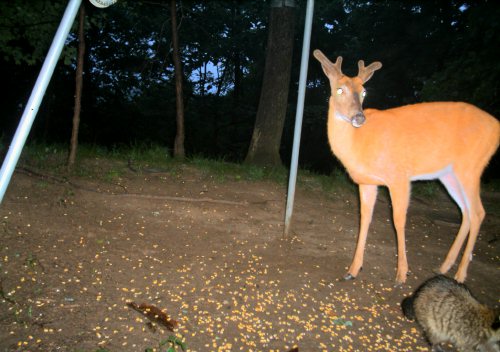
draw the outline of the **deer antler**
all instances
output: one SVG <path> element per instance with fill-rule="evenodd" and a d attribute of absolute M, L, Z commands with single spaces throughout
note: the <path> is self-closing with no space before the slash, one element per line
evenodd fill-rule
<path fill-rule="evenodd" d="M 338 56 L 334 65 L 333 65 L 340 75 L 343 75 L 341 69 L 342 62 L 343 60 L 342 56 Z"/>
<path fill-rule="evenodd" d="M 374 72 L 382 67 L 382 65 L 379 61 L 373 63 L 366 67 L 365 68 L 363 59 L 358 61 L 358 66 L 359 70 L 358 73 L 358 77 L 365 83 L 371 78 Z"/>
<path fill-rule="evenodd" d="M 339 56 L 334 65 L 320 50 L 316 49 L 313 53 L 314 57 L 320 62 L 324 71 L 327 76 L 333 75 L 339 77 L 343 75 L 341 70 L 342 58 L 343 57 Z"/>

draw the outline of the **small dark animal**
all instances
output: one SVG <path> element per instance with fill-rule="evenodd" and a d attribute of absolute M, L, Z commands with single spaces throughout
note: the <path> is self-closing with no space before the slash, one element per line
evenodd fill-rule
<path fill-rule="evenodd" d="M 499 344 L 500 334 L 499 312 L 479 302 L 465 285 L 443 275 L 438 275 L 427 280 L 417 289 L 413 295 L 404 299 L 401 304 L 403 313 L 408 319 L 415 320 L 422 328 L 426 337 L 432 346 L 432 351 L 443 351 L 439 344 L 445 342 L 450 342 L 456 347 L 458 351 L 465 352 L 479 351 L 484 352 L 500 352 Z"/>

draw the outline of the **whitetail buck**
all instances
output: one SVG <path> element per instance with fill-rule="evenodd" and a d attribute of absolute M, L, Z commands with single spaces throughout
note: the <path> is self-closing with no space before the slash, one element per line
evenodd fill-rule
<path fill-rule="evenodd" d="M 393 220 L 397 236 L 397 267 L 396 282 L 400 284 L 405 282 L 408 270 L 405 245 L 405 224 L 410 195 L 410 181 L 439 179 L 463 212 L 461 227 L 440 269 L 440 273 L 446 273 L 455 262 L 468 234 L 468 240 L 455 276 L 460 283 L 465 280 L 474 245 L 485 213 L 480 197 L 480 177 L 490 159 L 497 149 L 500 141 L 500 124 L 494 117 L 472 105 L 458 102 L 440 102 L 415 104 L 384 110 L 367 109 L 363 111 L 362 104 L 366 91 L 363 86 L 382 65 L 379 61 L 365 67 L 363 60 L 358 62 L 359 71 L 357 77 L 346 77 L 341 70 L 342 57 L 338 57 L 334 65 L 319 49 L 313 52 L 330 82 L 331 89 L 327 126 L 328 138 L 332 151 L 345 167 L 353 181 L 359 185 L 361 220 L 355 255 L 344 279 L 351 279 L 357 276 L 362 266 L 367 234 L 372 217 L 378 185 L 388 186 L 393 210 Z"/>

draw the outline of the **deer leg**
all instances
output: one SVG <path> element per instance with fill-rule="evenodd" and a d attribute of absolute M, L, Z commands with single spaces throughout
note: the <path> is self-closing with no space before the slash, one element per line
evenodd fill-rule
<path fill-rule="evenodd" d="M 360 206 L 360 228 L 355 253 L 347 274 L 344 277 L 345 280 L 353 279 L 357 276 L 362 266 L 367 235 L 369 226 L 371 222 L 377 195 L 377 185 L 365 185 L 359 184 Z"/>
<path fill-rule="evenodd" d="M 462 222 L 458 233 L 444 261 L 439 270 L 443 274 L 449 271 L 449 270 L 454 264 L 469 232 L 470 228 L 470 203 L 461 184 L 454 173 L 450 172 L 440 177 L 440 180 L 446 188 L 451 197 L 453 198 L 460 208 L 462 213 Z"/>
<path fill-rule="evenodd" d="M 405 231 L 406 217 L 409 203 L 410 191 L 410 182 L 389 186 L 390 193 L 393 210 L 393 220 L 397 237 L 397 255 L 398 253 L 397 263 L 396 284 L 398 285 L 403 284 L 406 280 L 408 269 L 405 244 Z"/>
<path fill-rule="evenodd" d="M 485 212 L 480 197 L 480 183 L 479 176 L 472 186 L 466 190 L 468 197 L 471 201 L 470 208 L 470 230 L 468 240 L 455 276 L 455 279 L 459 282 L 464 282 L 466 278 L 468 266 L 472 258 L 472 254 L 481 224 L 485 216 Z"/>

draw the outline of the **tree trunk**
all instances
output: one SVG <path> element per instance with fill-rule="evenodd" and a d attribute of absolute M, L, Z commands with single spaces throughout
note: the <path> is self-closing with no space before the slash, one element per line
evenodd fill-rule
<path fill-rule="evenodd" d="M 75 163 L 78 144 L 78 137 L 80 121 L 81 104 L 83 81 L 83 72 L 85 48 L 84 21 L 85 23 L 85 6 L 82 2 L 80 6 L 79 17 L 79 24 L 78 35 L 79 41 L 77 63 L 76 74 L 75 97 L 73 121 L 69 155 L 67 165 L 68 169 L 72 169 Z"/>
<path fill-rule="evenodd" d="M 241 90 L 242 74 L 241 61 L 240 44 L 239 44 L 241 28 L 239 4 L 238 1 L 234 0 L 232 4 L 232 14 L 231 35 L 233 43 L 232 44 L 232 58 L 234 69 L 234 79 L 233 102 L 233 108 L 237 108 L 240 104 Z M 233 119 L 235 114 L 233 113 Z"/>
<path fill-rule="evenodd" d="M 184 110 L 182 77 L 183 76 L 179 50 L 176 8 L 176 0 L 170 0 L 171 19 L 172 29 L 173 57 L 175 72 L 176 105 L 176 122 L 177 128 L 174 146 L 174 157 L 179 158 L 184 158 L 185 156 L 184 142 L 185 138 L 184 123 Z"/>
<path fill-rule="evenodd" d="M 293 1 L 287 0 L 280 1 L 272 0 L 271 8 L 263 83 L 252 139 L 245 162 L 258 165 L 272 167 L 281 165 L 281 159 L 279 154 L 281 139 L 286 113 L 291 69 L 294 35 L 295 19 Z"/>

